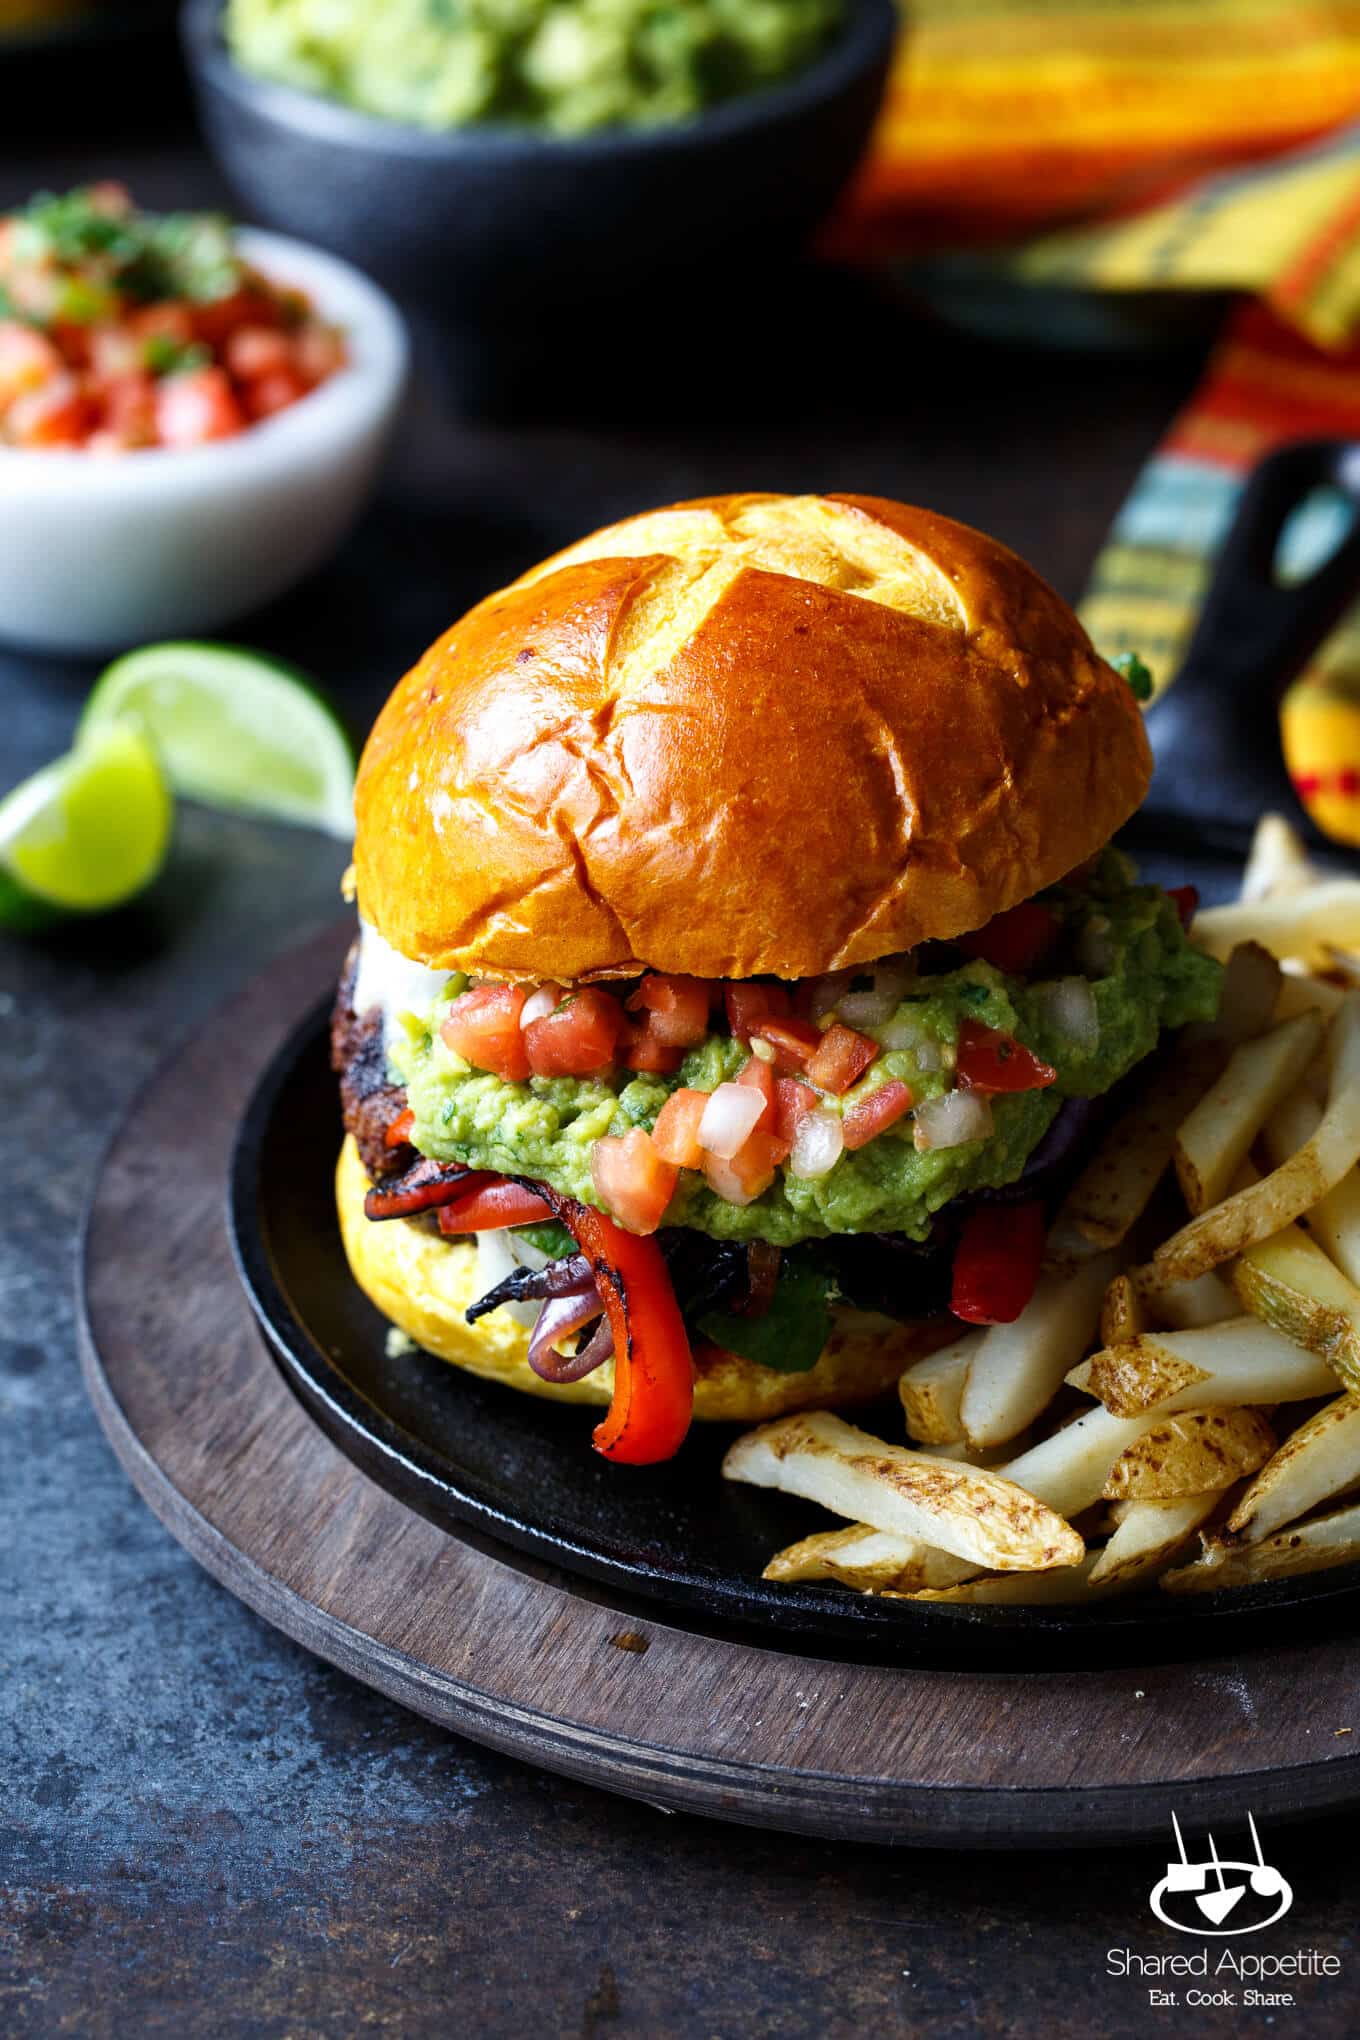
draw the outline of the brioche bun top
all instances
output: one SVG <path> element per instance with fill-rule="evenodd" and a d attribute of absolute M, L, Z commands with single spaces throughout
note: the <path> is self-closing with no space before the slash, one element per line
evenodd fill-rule
<path fill-rule="evenodd" d="M 707 499 L 638 516 L 596 533 L 482 602 L 434 644 L 389 698 L 368 740 L 357 777 L 355 862 L 360 912 L 405 957 L 497 977 L 577 981 L 653 969 L 711 977 L 806 977 L 966 932 L 1060 877 L 1102 846 L 1144 798 L 1152 764 L 1131 689 L 1099 656 L 1068 606 L 1009 549 L 952 520 L 877 497 L 744 495 Z"/>

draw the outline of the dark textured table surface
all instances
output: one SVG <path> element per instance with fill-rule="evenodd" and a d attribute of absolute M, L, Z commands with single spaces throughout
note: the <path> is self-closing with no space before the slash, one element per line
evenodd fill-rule
<path fill-rule="evenodd" d="M 1173 1939 L 1149 1920 L 1145 1897 L 1162 1864 L 1146 1849 L 1044 1859 L 890 1854 L 704 1825 L 535 1773 L 438 1732 L 287 1644 L 199 1572 L 138 1503 L 98 1433 L 76 1373 L 73 1286 L 79 1217 L 106 1136 L 167 1049 L 264 961 L 334 915 L 344 848 L 323 838 L 184 808 L 168 873 L 133 911 L 26 946 L 0 936 L 0 1103 L 11 1156 L 0 1220 L 0 1702 L 0 2029 L 15 2035 L 605 2034 L 1144 2033 L 1158 2016 L 1198 2032 L 1258 2022 L 1326 2037 L 1355 2031 L 1359 1880 L 1349 1819 L 1279 1833 L 1272 1854 L 1298 1891 L 1293 1918 L 1249 1947 L 1339 1955 L 1340 1978 L 1265 1985 L 1294 1994 L 1294 2008 L 1204 2011 L 1150 2011 L 1146 1981 L 1108 1974 L 1107 1950 L 1168 1951 Z M 320 672 L 360 732 L 403 667 L 470 599 L 591 525 L 646 504 L 726 488 L 849 486 L 928 502 L 996 531 L 1073 595 L 1131 475 L 1194 374 L 1194 359 L 1095 364 L 1015 355 L 928 335 L 877 294 L 834 275 L 792 279 L 756 322 L 627 390 L 546 389 L 533 419 L 463 424 L 429 395 L 414 402 L 382 496 L 333 568 L 238 632 Z M 0 204 L 95 171 L 125 174 L 148 203 L 213 197 L 213 174 L 188 140 L 151 146 L 123 136 L 57 146 L 41 121 L 37 138 L 0 156 Z M 0 791 L 66 744 L 91 670 L 0 653 Z"/>

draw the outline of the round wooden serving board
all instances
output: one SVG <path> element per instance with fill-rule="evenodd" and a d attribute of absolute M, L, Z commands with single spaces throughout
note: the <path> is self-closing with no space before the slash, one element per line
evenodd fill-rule
<path fill-rule="evenodd" d="M 115 1451 L 150 1508 L 205 1567 L 271 1623 L 350 1674 L 456 1731 L 546 1767 L 652 1802 L 768 1827 L 920 1846 L 1065 1846 L 1166 1833 L 1172 1808 L 1197 1828 L 1250 1811 L 1274 1819 L 1360 1803 L 1360 1642 L 1350 1632 L 1272 1644 L 1266 1620 L 1259 1648 L 1207 1661 L 1083 1671 L 961 1672 L 848 1663 L 767 1646 L 671 1618 L 478 1539 L 438 1528 L 368 1479 L 328 1441 L 291 1395 L 267 1354 L 235 1275 L 223 1214 L 234 1133 L 257 1078 L 287 1033 L 337 973 L 350 930 L 341 927 L 272 966 L 180 1053 L 141 1096 L 112 1146 L 90 1207 L 85 1245 L 82 1355 L 89 1391 Z"/>

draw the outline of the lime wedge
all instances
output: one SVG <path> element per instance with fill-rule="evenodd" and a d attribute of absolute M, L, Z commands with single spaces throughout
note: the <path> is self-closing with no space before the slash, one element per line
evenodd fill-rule
<path fill-rule="evenodd" d="M 250 650 L 204 642 L 172 641 L 141 648 L 118 659 L 100 675 L 80 724 L 83 733 L 128 723 L 152 740 L 175 792 L 207 804 L 312 826 L 349 841 L 353 833 L 354 754 L 343 728 L 306 676 L 294 667 Z"/>
<path fill-rule="evenodd" d="M 76 749 L 31 776 L 0 801 L 0 923 L 14 927 L 36 927 L 64 915 L 98 912 L 125 903 L 153 879 L 164 860 L 171 833 L 173 803 L 154 750 L 137 731 L 115 728 L 78 739 Z"/>

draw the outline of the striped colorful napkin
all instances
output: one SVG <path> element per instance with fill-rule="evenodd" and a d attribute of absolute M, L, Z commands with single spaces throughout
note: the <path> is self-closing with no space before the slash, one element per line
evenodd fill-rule
<path fill-rule="evenodd" d="M 904 259 L 970 250 L 972 272 L 1021 285 L 1101 292 L 1232 291 L 1248 294 L 1230 316 L 1198 390 L 1138 479 L 1095 570 L 1082 614 L 1103 650 L 1138 649 L 1163 686 L 1171 681 L 1248 467 L 1284 440 L 1360 434 L 1360 0 L 908 0 L 908 21 L 873 149 L 828 239 L 838 255 Z M 1327 834 L 1360 846 L 1360 608 L 1290 692 L 1281 718 L 1286 759 L 1304 803 Z M 1319 498 L 1293 521 L 1287 537 L 1297 572 L 1335 543 L 1339 503 Z"/>

